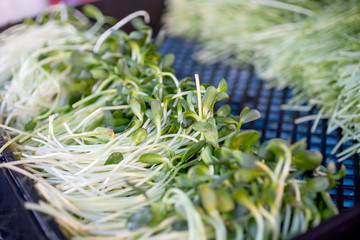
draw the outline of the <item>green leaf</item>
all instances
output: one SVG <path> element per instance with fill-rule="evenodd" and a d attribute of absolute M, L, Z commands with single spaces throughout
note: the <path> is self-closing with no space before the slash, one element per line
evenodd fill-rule
<path fill-rule="evenodd" d="M 235 209 L 235 204 L 233 199 L 230 193 L 225 189 L 219 188 L 221 189 L 216 189 L 215 191 L 217 203 L 217 208 L 218 208 L 220 212 L 229 212 Z"/>
<path fill-rule="evenodd" d="M 189 188 L 193 186 L 193 182 L 192 179 L 185 175 L 179 175 L 181 176 L 177 176 L 175 180 L 176 180 L 176 186 L 183 189 L 184 188 Z"/>
<path fill-rule="evenodd" d="M 150 210 L 152 215 L 153 215 L 152 219 L 147 225 L 150 227 L 155 227 L 159 225 L 160 223 L 161 222 L 166 218 L 167 214 L 167 210 L 166 205 L 165 205 L 161 203 L 153 203 L 152 206 L 151 210 Z"/>
<path fill-rule="evenodd" d="M 194 96 L 194 93 L 193 92 L 189 92 L 191 93 L 187 95 L 186 100 L 188 104 L 188 107 L 191 112 L 195 113 L 195 108 L 192 100 Z"/>
<path fill-rule="evenodd" d="M 126 228 L 131 231 L 134 231 L 144 226 L 150 222 L 152 220 L 153 216 L 149 208 L 144 208 L 131 215 L 127 220 L 126 224 Z"/>
<path fill-rule="evenodd" d="M 217 90 L 219 91 L 226 92 L 227 90 L 227 83 L 225 79 L 223 78 L 222 78 L 218 85 L 218 86 Z"/>
<path fill-rule="evenodd" d="M 226 147 L 221 147 L 220 150 L 220 155 L 222 160 L 228 160 L 233 157 L 233 151 Z"/>
<path fill-rule="evenodd" d="M 130 33 L 129 32 L 129 36 L 131 40 L 133 40 L 134 41 L 129 41 L 129 43 L 134 49 L 142 47 L 141 46 L 141 40 L 142 40 L 146 37 L 146 33 L 144 32 L 134 31 Z M 144 26 L 144 22 L 140 19 L 133 19 L 131 22 L 131 23 L 135 28 L 139 29 L 143 27 Z"/>
<path fill-rule="evenodd" d="M 322 192 L 328 190 L 329 186 L 329 182 L 328 178 L 323 176 L 321 176 L 317 177 L 311 178 L 307 181 L 306 186 L 312 189 L 313 191 L 318 192 Z"/>
<path fill-rule="evenodd" d="M 188 111 L 187 101 L 184 99 L 179 99 L 178 102 L 178 104 L 180 104 L 183 110 Z"/>
<path fill-rule="evenodd" d="M 335 174 L 335 175 L 336 180 L 339 180 L 345 177 L 346 173 L 346 167 L 343 163 L 340 168 Z"/>
<path fill-rule="evenodd" d="M 189 77 L 187 77 L 183 79 L 179 82 L 180 87 L 181 86 L 185 86 L 185 85 L 193 80 L 193 78 Z"/>
<path fill-rule="evenodd" d="M 130 100 L 130 107 L 135 116 L 141 121 L 143 121 L 143 117 L 145 109 L 145 105 L 144 101 L 140 98 L 139 97 L 135 97 Z"/>
<path fill-rule="evenodd" d="M 211 186 L 210 186 L 206 184 L 199 186 L 199 189 L 198 189 L 202 205 L 208 214 L 211 216 L 217 215 L 217 201 L 215 192 L 211 187 Z"/>
<path fill-rule="evenodd" d="M 200 162 L 199 164 L 196 164 L 189 169 L 187 173 L 188 178 L 191 178 L 193 182 L 202 182 L 204 179 L 208 179 L 209 173 L 209 168 L 205 165 Z"/>
<path fill-rule="evenodd" d="M 35 122 L 33 118 L 32 120 L 31 120 L 25 124 L 24 129 L 25 127 L 25 131 L 30 131 L 34 130 L 37 124 L 36 121 Z"/>
<path fill-rule="evenodd" d="M 250 111 L 249 107 L 245 107 L 245 109 L 244 107 L 240 114 L 240 118 L 245 114 Z"/>
<path fill-rule="evenodd" d="M 211 86 L 206 89 L 206 90 L 202 100 L 203 116 L 206 117 L 212 110 L 213 105 L 215 101 L 216 93 L 217 92 L 215 88 L 212 86 Z"/>
<path fill-rule="evenodd" d="M 302 200 L 305 206 L 309 208 L 310 210 L 314 212 L 318 212 L 318 209 L 316 205 L 313 200 L 312 196 L 311 196 L 308 194 L 303 194 L 301 197 Z"/>
<path fill-rule="evenodd" d="M 101 127 L 96 127 L 98 128 L 94 129 L 94 133 L 101 135 L 105 135 L 109 136 L 113 138 L 114 137 L 114 133 L 112 129 Z"/>
<path fill-rule="evenodd" d="M 105 20 L 105 24 L 106 23 L 112 26 L 113 25 L 114 25 L 119 21 L 115 18 L 110 16 L 104 16 Z M 119 32 L 122 30 L 118 30 Z"/>
<path fill-rule="evenodd" d="M 322 216 L 325 218 L 323 219 L 327 219 L 337 214 L 338 214 L 338 210 L 336 206 L 330 196 L 329 193 L 325 192 L 321 192 L 320 194 L 326 206 L 326 210 L 328 210 L 326 216 Z"/>
<path fill-rule="evenodd" d="M 165 66 L 163 69 L 162 67 L 162 72 L 165 73 L 170 73 L 175 74 L 175 73 L 174 69 L 173 69 L 169 67 L 166 68 Z"/>
<path fill-rule="evenodd" d="M 229 99 L 229 95 L 227 93 L 220 91 L 221 92 L 217 92 L 216 95 L 216 101 L 221 101 L 227 99 Z"/>
<path fill-rule="evenodd" d="M 123 154 L 119 152 L 115 152 L 111 154 L 108 158 L 104 164 L 104 165 L 117 164 L 121 161 L 123 160 Z"/>
<path fill-rule="evenodd" d="M 170 53 L 168 54 L 166 54 L 162 59 L 160 63 L 160 67 L 163 68 L 170 68 L 173 64 L 175 60 L 175 58 L 174 54 Z"/>
<path fill-rule="evenodd" d="M 255 160 L 256 162 L 256 158 L 253 154 L 249 154 L 240 152 L 236 154 L 236 158 L 242 167 L 246 169 L 255 169 L 256 167 Z"/>
<path fill-rule="evenodd" d="M 153 120 L 154 119 L 154 115 L 153 117 L 151 109 L 147 109 L 145 112 L 145 114 L 149 119 Z"/>
<path fill-rule="evenodd" d="M 302 170 L 313 170 L 319 166 L 321 164 L 322 160 L 322 155 L 321 153 L 317 151 L 312 151 L 306 150 L 304 151 L 303 151 L 294 155 L 293 156 L 293 162 L 296 168 Z"/>
<path fill-rule="evenodd" d="M 157 35 L 154 43 L 155 46 L 159 47 L 162 43 L 166 36 L 166 31 L 164 30 L 160 30 Z"/>
<path fill-rule="evenodd" d="M 244 169 L 251 170 L 256 168 L 256 163 L 255 165 L 256 158 L 253 154 L 249 154 L 241 152 L 237 150 L 232 150 L 228 148 L 224 147 L 221 147 L 220 152 L 222 160 L 226 161 L 237 162 L 240 166 L 244 168 Z"/>
<path fill-rule="evenodd" d="M 255 109 L 251 109 L 253 110 L 250 110 L 240 116 L 240 118 L 243 124 L 244 123 L 250 122 L 258 119 L 261 117 L 261 113 L 257 110 Z"/>
<path fill-rule="evenodd" d="M 184 153 L 182 157 L 181 162 L 185 162 L 186 161 L 194 155 L 198 153 L 202 149 L 206 142 L 203 140 L 201 141 L 200 141 L 196 143 Z"/>
<path fill-rule="evenodd" d="M 217 119 L 216 117 L 216 121 L 218 125 L 223 125 L 227 126 L 225 125 L 235 124 L 235 125 L 239 123 L 234 119 L 230 117 L 218 117 Z"/>
<path fill-rule="evenodd" d="M 145 65 L 150 66 L 155 69 L 158 69 L 158 66 L 156 62 L 157 61 L 146 59 L 145 58 L 144 63 Z"/>
<path fill-rule="evenodd" d="M 247 207 L 250 205 L 250 206 L 254 206 L 254 205 L 251 200 L 249 193 L 244 189 L 237 189 L 233 195 L 234 198 L 238 203 Z"/>
<path fill-rule="evenodd" d="M 139 162 L 145 163 L 148 164 L 155 164 L 168 163 L 169 161 L 169 159 L 165 157 L 158 154 L 152 153 L 145 153 L 139 157 Z"/>
<path fill-rule="evenodd" d="M 279 148 L 279 143 L 281 143 L 285 145 L 286 146 L 288 146 L 288 144 L 285 140 L 279 139 L 272 139 L 267 142 L 260 145 L 260 147 L 258 151 L 258 156 L 268 162 L 274 162 L 278 160 L 279 156 L 282 156 L 283 154 L 283 150 Z"/>
<path fill-rule="evenodd" d="M 207 121 L 210 127 L 209 131 L 205 131 L 205 132 L 204 136 L 206 141 L 211 144 L 211 145 L 217 149 L 218 147 L 219 149 L 218 136 L 218 131 L 216 126 L 215 119 L 212 117 L 210 117 Z"/>
<path fill-rule="evenodd" d="M 237 170 L 234 176 L 240 182 L 250 183 L 251 182 L 257 178 L 264 175 L 264 172 L 260 169 L 252 169 L 239 168 L 241 169 Z"/>
<path fill-rule="evenodd" d="M 184 129 L 186 129 L 190 127 L 196 120 L 192 117 L 185 117 L 181 123 L 181 127 Z"/>
<path fill-rule="evenodd" d="M 336 169 L 336 164 L 333 162 L 331 161 L 327 163 L 327 168 L 330 174 L 331 174 L 335 173 Z"/>
<path fill-rule="evenodd" d="M 236 130 L 236 126 L 232 124 L 231 125 L 220 127 L 219 131 L 218 132 L 219 138 L 221 138 L 225 137 L 229 135 L 234 131 Z"/>
<path fill-rule="evenodd" d="M 93 78 L 95 78 L 101 80 L 106 79 L 109 75 L 109 74 L 105 69 L 99 68 L 93 68 L 89 70 Z"/>
<path fill-rule="evenodd" d="M 306 139 L 302 139 L 298 141 L 291 146 L 291 150 L 293 155 L 301 152 L 305 151 L 307 147 Z"/>
<path fill-rule="evenodd" d="M 143 80 L 142 79 L 141 85 L 144 85 L 148 83 L 157 78 L 157 75 L 153 74 L 154 75 L 151 75 L 147 77 Z"/>
<path fill-rule="evenodd" d="M 203 150 L 201 153 L 201 158 L 206 165 L 209 165 L 213 163 L 213 155 L 211 149 L 211 148 L 208 144 Z"/>
<path fill-rule="evenodd" d="M 92 18 L 93 18 L 99 21 L 99 20 L 104 21 L 104 17 L 102 13 L 98 8 L 93 5 L 89 4 L 86 4 L 82 9 L 83 12 L 87 17 Z"/>
<path fill-rule="evenodd" d="M 226 104 L 225 104 L 216 111 L 216 115 L 220 117 L 225 117 L 229 115 L 231 111 L 231 109 L 230 105 Z"/>
<path fill-rule="evenodd" d="M 151 103 L 151 116 L 150 118 L 152 119 L 153 123 L 156 127 L 158 131 L 161 131 L 161 127 L 162 109 L 160 100 L 156 99 L 153 99 Z"/>
<path fill-rule="evenodd" d="M 97 65 L 101 65 L 101 59 L 100 59 L 93 54 L 95 53 L 88 51 L 74 51 L 70 58 L 70 61 L 74 68 L 75 67 L 79 67 L 80 69 L 84 69 L 84 66 L 90 66 Z M 91 74 L 83 70 L 82 73 L 83 74 L 89 74 L 90 76 L 85 76 L 87 77 L 91 77 L 91 75 Z"/>
<path fill-rule="evenodd" d="M 193 126 L 193 128 L 195 131 L 204 132 L 211 131 L 211 125 L 207 122 L 200 121 L 196 122 Z"/>
<path fill-rule="evenodd" d="M 132 128 L 136 128 L 133 130 L 140 128 L 142 124 L 142 121 L 138 120 L 132 120 L 126 128 L 128 130 Z"/>
<path fill-rule="evenodd" d="M 97 127 L 94 131 L 95 134 L 96 132 L 96 136 L 94 136 L 104 142 L 108 142 L 114 138 L 115 136 L 114 131 L 112 129 L 101 127 Z"/>
<path fill-rule="evenodd" d="M 125 118 L 104 118 L 103 123 L 106 126 L 110 126 L 115 127 L 123 125 L 125 125 L 129 124 L 130 120 L 131 119 Z"/>
<path fill-rule="evenodd" d="M 160 100 L 156 99 L 154 99 L 153 101 L 152 99 L 151 106 L 151 110 L 154 117 L 161 118 L 162 114 L 162 109 Z"/>
<path fill-rule="evenodd" d="M 244 130 L 246 131 L 241 131 L 237 133 L 232 137 L 229 140 L 228 147 L 231 149 L 239 149 L 241 146 L 244 150 L 245 151 L 249 151 L 259 139 L 260 137 L 260 133 L 254 130 Z"/>
<path fill-rule="evenodd" d="M 134 132 L 133 133 L 130 137 L 130 142 L 135 145 L 137 145 L 141 143 L 147 136 L 147 131 L 145 129 L 141 128 L 138 129 Z"/>

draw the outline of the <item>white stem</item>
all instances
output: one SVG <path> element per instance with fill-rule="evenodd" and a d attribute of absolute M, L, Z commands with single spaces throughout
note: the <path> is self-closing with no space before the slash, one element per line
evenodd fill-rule
<path fill-rule="evenodd" d="M 97 54 L 103 42 L 110 36 L 112 32 L 120 28 L 127 23 L 133 19 L 140 16 L 143 16 L 146 23 L 149 23 L 150 19 L 150 18 L 149 14 L 145 11 L 144 10 L 140 10 L 130 14 L 121 20 L 116 24 L 103 33 L 98 39 L 94 47 L 93 51 Z"/>

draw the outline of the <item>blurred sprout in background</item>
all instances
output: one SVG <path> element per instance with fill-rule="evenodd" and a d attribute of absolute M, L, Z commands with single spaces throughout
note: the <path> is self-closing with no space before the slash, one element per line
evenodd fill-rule
<path fill-rule="evenodd" d="M 24 17 L 33 17 L 35 16 L 48 6 L 63 3 L 72 5 L 76 5 L 88 2 L 92 0 L 0 0 L 0 27 L 8 24 L 12 24 L 17 22 L 21 22 Z"/>

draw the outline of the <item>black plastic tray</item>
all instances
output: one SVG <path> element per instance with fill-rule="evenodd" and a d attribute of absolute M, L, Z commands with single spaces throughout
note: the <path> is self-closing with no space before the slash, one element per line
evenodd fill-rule
<path fill-rule="evenodd" d="M 37 239 L 41 240 L 44 239 L 59 240 L 66 239 L 59 229 L 57 223 L 49 216 L 36 211 L 29 211 L 24 208 L 24 202 L 37 202 L 40 198 L 31 181 L 26 177 L 16 172 L 1 168 L 0 173 L 0 240 L 3 239 Z M 13 154 L 8 148 L 0 156 L 0 162 L 6 162 L 17 161 Z M 4 139 L 0 135 L 0 147 L 2 147 L 5 143 Z"/>
<path fill-rule="evenodd" d="M 210 83 L 216 86 L 223 76 L 227 80 L 230 98 L 229 102 L 235 114 L 239 113 L 243 107 L 257 108 L 262 114 L 262 118 L 243 127 L 259 130 L 262 134 L 261 141 L 263 142 L 271 138 L 278 137 L 295 141 L 306 137 L 310 149 L 321 151 L 324 156 L 324 163 L 337 160 L 330 152 L 340 138 L 340 132 L 335 132 L 326 136 L 326 120 L 321 120 L 315 132 L 311 133 L 312 122 L 295 125 L 294 120 L 302 116 L 316 113 L 316 109 L 306 112 L 283 111 L 279 107 L 288 101 L 291 96 L 290 90 L 277 91 L 273 89 L 266 89 L 263 82 L 257 79 L 252 68 L 241 70 L 236 67 L 222 64 L 204 65 L 200 64 L 194 60 L 193 55 L 198 50 L 198 46 L 192 42 L 174 38 L 167 38 L 159 50 L 164 53 L 174 52 L 176 59 L 174 68 L 179 78 L 191 76 L 198 72 L 202 83 Z M 25 210 L 22 205 L 26 201 L 37 202 L 39 197 L 31 183 L 26 177 L 3 168 L 0 172 L 0 239 L 65 239 L 53 219 L 43 214 Z M 359 156 L 355 156 L 343 161 L 347 169 L 347 175 L 340 183 L 336 189 L 331 190 L 331 197 L 342 213 L 338 216 L 301 236 L 296 239 L 343 239 L 350 234 L 360 231 L 360 207 L 353 207 L 360 199 Z M 12 161 L 16 159 L 8 149 L 1 157 L 1 161 Z M 0 137 L 0 146 L 5 142 Z"/>

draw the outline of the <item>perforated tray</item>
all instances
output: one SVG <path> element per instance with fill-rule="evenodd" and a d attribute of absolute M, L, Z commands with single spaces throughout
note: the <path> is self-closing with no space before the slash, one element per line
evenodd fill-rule
<path fill-rule="evenodd" d="M 246 107 L 258 109 L 261 112 L 262 118 L 243 127 L 258 130 L 261 134 L 261 143 L 272 138 L 280 138 L 287 139 L 293 142 L 301 139 L 306 138 L 310 149 L 319 151 L 323 154 L 325 163 L 329 161 L 336 161 L 336 157 L 330 153 L 341 137 L 340 132 L 334 132 L 326 136 L 326 120 L 320 120 L 315 132 L 311 133 L 312 121 L 300 124 L 294 124 L 295 119 L 316 113 L 316 109 L 304 112 L 281 110 L 281 105 L 287 103 L 291 96 L 290 90 L 286 89 L 282 91 L 278 91 L 273 89 L 267 89 L 264 82 L 259 80 L 255 75 L 252 67 L 242 70 L 234 66 L 228 66 L 221 63 L 209 65 L 204 65 L 199 63 L 195 60 L 194 55 L 198 50 L 199 46 L 190 41 L 186 41 L 178 38 L 167 38 L 164 42 L 160 50 L 165 53 L 174 53 L 176 57 L 174 68 L 178 78 L 193 76 L 197 73 L 202 83 L 209 83 L 217 86 L 222 77 L 228 81 L 228 93 L 230 96 L 229 103 L 234 114 L 239 114 L 242 109 Z M 360 199 L 359 157 L 357 155 L 348 159 L 343 162 L 346 166 L 346 176 L 340 183 L 336 189 L 331 190 L 331 197 L 336 204 L 340 211 L 355 205 Z M 348 143 L 339 150 L 352 144 Z"/>
<path fill-rule="evenodd" d="M 262 118 L 243 127 L 246 128 L 255 129 L 262 133 L 261 142 L 277 137 L 294 141 L 307 137 L 308 146 L 312 149 L 321 151 L 324 156 L 325 161 L 335 161 L 335 156 L 330 154 L 332 149 L 340 138 L 340 132 L 335 132 L 326 136 L 326 120 L 321 120 L 315 133 L 311 133 L 312 121 L 297 125 L 293 123 L 296 118 L 316 113 L 316 109 L 306 112 L 283 111 L 279 107 L 288 101 L 291 96 L 290 90 L 278 91 L 271 89 L 266 89 L 263 82 L 257 79 L 252 68 L 241 70 L 236 67 L 222 64 L 204 65 L 200 64 L 194 60 L 193 55 L 198 50 L 198 46 L 192 42 L 167 37 L 159 50 L 164 53 L 174 52 L 176 59 L 174 66 L 178 78 L 188 77 L 198 73 L 202 83 L 210 83 L 216 86 L 223 77 L 227 80 L 230 98 L 229 103 L 231 104 L 233 113 L 238 114 L 245 106 L 258 109 L 262 114 Z M 25 201 L 38 201 L 38 195 L 28 179 L 3 168 L 0 172 L 0 240 L 5 239 L 65 239 L 52 219 L 45 215 L 25 210 L 23 206 Z M 360 219 L 360 208 L 354 208 L 350 211 L 344 211 L 359 202 L 360 196 L 359 157 L 355 156 L 344 161 L 347 169 L 347 176 L 340 183 L 336 189 L 331 190 L 331 197 L 342 213 L 335 218 L 299 237 L 296 239 L 344 239 L 348 236 L 359 231 Z M 0 162 L 14 160 L 13 155 L 8 151 L 5 155 L 0 155 Z M 4 144 L 0 140 L 0 145 Z"/>

